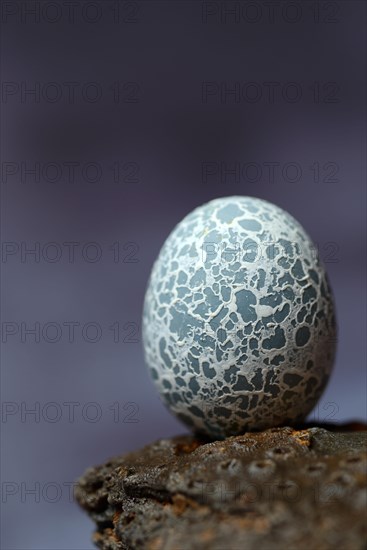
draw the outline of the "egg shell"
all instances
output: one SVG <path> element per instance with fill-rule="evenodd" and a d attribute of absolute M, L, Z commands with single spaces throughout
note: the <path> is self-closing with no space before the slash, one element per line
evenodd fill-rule
<path fill-rule="evenodd" d="M 219 439 L 246 431 L 300 423 L 313 408 L 322 394 L 331 373 L 336 349 L 336 322 L 332 295 L 325 270 L 321 263 L 315 246 L 300 224 L 289 214 L 274 204 L 254 197 L 232 196 L 213 200 L 195 209 L 176 226 L 166 240 L 154 264 L 145 295 L 142 329 L 145 360 L 155 385 L 165 405 L 195 432 Z"/>

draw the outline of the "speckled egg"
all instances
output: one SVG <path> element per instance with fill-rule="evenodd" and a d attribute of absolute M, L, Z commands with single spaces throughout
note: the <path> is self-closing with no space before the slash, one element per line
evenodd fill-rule
<path fill-rule="evenodd" d="M 153 267 L 145 297 L 142 328 L 145 359 L 155 385 L 165 405 L 194 431 L 219 439 L 244 432 L 287 424 L 291 425 L 302 421 L 313 408 L 325 388 L 333 365 L 336 343 L 336 329 L 333 300 L 326 274 L 310 237 L 292 216 L 274 204 L 253 197 L 233 196 L 213 200 L 191 212 L 175 227 L 165 242 Z"/>

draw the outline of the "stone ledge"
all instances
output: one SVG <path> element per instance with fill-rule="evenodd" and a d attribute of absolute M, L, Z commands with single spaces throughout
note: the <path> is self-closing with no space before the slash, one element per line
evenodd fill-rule
<path fill-rule="evenodd" d="M 314 549 L 323 550 L 339 548 L 354 550 L 365 549 L 367 533 L 366 523 L 367 499 L 366 485 L 367 449 L 366 425 L 353 424 L 344 426 L 305 426 L 299 429 L 288 427 L 248 433 L 214 442 L 187 435 L 157 441 L 139 450 L 112 459 L 105 464 L 88 470 L 79 481 L 76 491 L 77 500 L 95 522 L 97 527 L 93 542 L 102 550 L 143 549 L 154 550 L 254 550 Z"/>

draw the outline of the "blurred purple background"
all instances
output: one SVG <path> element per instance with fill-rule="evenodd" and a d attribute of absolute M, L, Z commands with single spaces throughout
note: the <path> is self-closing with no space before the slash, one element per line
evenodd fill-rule
<path fill-rule="evenodd" d="M 152 264 L 171 229 L 193 208 L 213 198 L 228 195 L 254 195 L 278 204 L 298 219 L 318 245 L 335 293 L 339 330 L 338 355 L 332 379 L 311 419 L 338 422 L 366 418 L 365 334 L 366 330 L 365 244 L 366 200 L 365 167 L 366 123 L 364 78 L 366 7 L 361 1 L 313 2 L 245 2 L 111 2 L 97 2 L 32 2 L 2 2 L 2 273 L 2 548 L 9 550 L 64 550 L 91 549 L 92 522 L 79 510 L 72 497 L 71 484 L 88 467 L 157 439 L 187 431 L 161 404 L 145 369 L 140 338 L 140 321 L 145 288 Z"/>

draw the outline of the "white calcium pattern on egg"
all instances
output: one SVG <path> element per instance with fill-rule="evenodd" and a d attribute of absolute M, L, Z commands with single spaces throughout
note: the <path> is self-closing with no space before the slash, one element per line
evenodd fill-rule
<path fill-rule="evenodd" d="M 311 240 L 297 221 L 282 209 L 266 201 L 251 197 L 235 196 L 215 199 L 191 212 L 174 229 L 165 242 L 153 267 L 145 297 L 143 316 L 143 342 L 146 362 L 156 387 L 165 405 L 196 432 L 220 438 L 250 430 L 297 423 L 303 420 L 316 404 L 326 385 L 333 365 L 336 345 L 336 329 L 333 300 L 326 274 Z"/>

